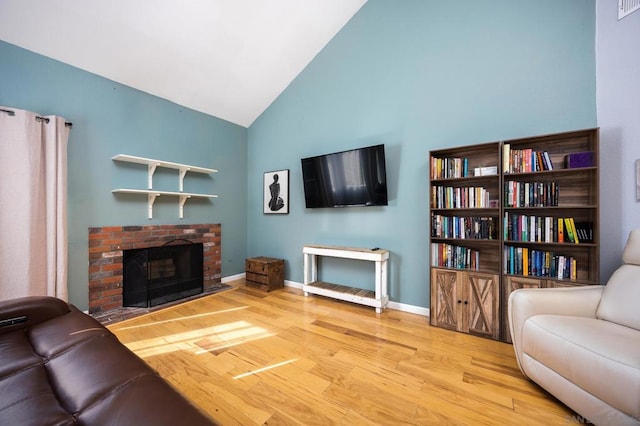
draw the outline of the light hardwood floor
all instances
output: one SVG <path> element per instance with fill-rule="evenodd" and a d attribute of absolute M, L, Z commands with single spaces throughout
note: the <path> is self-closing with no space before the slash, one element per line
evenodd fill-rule
<path fill-rule="evenodd" d="M 315 296 L 305 297 L 300 290 L 288 288 L 267 293 L 245 287 L 240 279 L 231 290 L 202 298 L 109 326 L 122 342 L 144 359 L 167 380 L 220 423 L 226 425 L 298 424 L 385 425 L 475 424 L 506 425 L 568 425 L 576 418 L 574 413 L 522 376 L 518 369 L 511 345 L 432 327 L 425 317 L 388 309 L 379 315 L 371 308 Z"/>

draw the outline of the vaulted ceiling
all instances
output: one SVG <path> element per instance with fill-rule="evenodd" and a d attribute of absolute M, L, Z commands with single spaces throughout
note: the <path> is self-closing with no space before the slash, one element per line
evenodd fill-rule
<path fill-rule="evenodd" d="M 0 39 L 7 42 L 196 110 L 248 127 L 277 97 L 362 6 L 367 0 L 25 0 L 0 0 Z"/>

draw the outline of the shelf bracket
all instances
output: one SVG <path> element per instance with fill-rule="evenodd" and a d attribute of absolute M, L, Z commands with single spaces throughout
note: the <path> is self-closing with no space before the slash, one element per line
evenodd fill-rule
<path fill-rule="evenodd" d="M 179 191 L 182 192 L 183 192 L 183 184 L 184 178 L 188 170 L 189 172 L 190 168 L 186 167 L 187 168 L 180 168 L 179 171 Z"/>
<path fill-rule="evenodd" d="M 157 196 L 159 196 L 159 194 L 148 194 L 148 219 L 152 219 L 153 217 L 153 205 Z"/>
<path fill-rule="evenodd" d="M 148 189 L 152 189 L 153 176 L 157 167 L 158 167 L 158 164 L 149 164 L 148 167 Z"/>
<path fill-rule="evenodd" d="M 185 205 L 187 199 L 192 197 L 189 195 L 180 195 L 179 198 L 179 218 L 182 219 L 183 219 L 183 211 L 184 203 Z"/>

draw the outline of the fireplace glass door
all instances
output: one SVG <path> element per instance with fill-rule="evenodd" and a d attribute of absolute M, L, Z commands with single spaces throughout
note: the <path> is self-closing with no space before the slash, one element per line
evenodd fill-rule
<path fill-rule="evenodd" d="M 189 244 L 173 245 L 141 249 L 125 250 L 123 254 L 123 306 L 132 307 L 151 307 L 198 294 L 203 292 L 203 243 L 190 243 Z"/>

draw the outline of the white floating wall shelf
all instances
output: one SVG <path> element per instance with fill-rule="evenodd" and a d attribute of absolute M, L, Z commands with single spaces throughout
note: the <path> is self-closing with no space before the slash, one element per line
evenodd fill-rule
<path fill-rule="evenodd" d="M 183 184 L 184 178 L 187 172 L 191 172 L 209 174 L 217 172 L 217 170 L 208 168 L 152 159 L 122 154 L 112 157 L 112 160 L 146 165 L 148 166 L 148 189 L 144 190 L 140 189 L 114 189 L 111 193 L 132 194 L 143 194 L 147 195 L 148 201 L 148 218 L 152 220 L 153 214 L 153 205 L 157 197 L 163 195 L 178 197 L 179 203 L 179 219 L 183 218 L 184 205 L 188 198 L 217 198 L 217 195 L 210 194 L 190 193 L 183 192 Z M 165 191 L 153 191 L 153 175 L 157 167 L 169 168 L 178 170 L 179 174 L 179 192 Z"/>
<path fill-rule="evenodd" d="M 114 161 L 126 162 L 147 165 L 148 167 L 148 190 L 153 188 L 152 182 L 153 176 L 157 167 L 175 169 L 179 171 L 179 191 L 183 191 L 183 183 L 184 177 L 188 171 L 206 174 L 216 173 L 217 170 L 208 168 L 158 160 L 121 154 L 112 157 Z"/>

